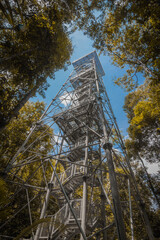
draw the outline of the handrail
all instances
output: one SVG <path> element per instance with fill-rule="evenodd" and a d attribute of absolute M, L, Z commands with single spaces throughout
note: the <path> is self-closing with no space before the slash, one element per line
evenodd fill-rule
<path fill-rule="evenodd" d="M 59 174 L 58 174 L 59 176 L 60 181 L 61 179 L 62 184 L 72 177 L 78 174 L 83 174 L 84 172 L 84 167 L 77 165 L 72 164 L 70 167 L 69 167 L 63 172 Z M 59 186 L 57 182 L 57 180 L 55 177 L 53 184 L 53 189 L 58 187 L 55 186 Z M 79 161 L 76 163 L 82 163 L 80 164 L 84 165 L 84 161 L 82 160 L 83 161 Z"/>
<path fill-rule="evenodd" d="M 56 232 L 67 223 L 69 223 L 69 221 L 73 221 L 74 219 L 74 218 L 71 213 L 68 206 L 68 203 L 67 203 L 53 215 L 48 215 L 47 218 L 51 218 L 51 221 L 48 223 L 44 223 L 43 226 L 41 234 L 41 237 L 45 237 L 45 235 L 49 236 L 48 235 L 47 229 L 50 233 L 50 235 L 52 235 Z M 81 215 L 82 199 L 73 199 L 75 200 L 71 200 L 70 202 L 74 210 L 78 220 L 81 220 Z M 79 203 L 76 208 L 76 203 Z"/>

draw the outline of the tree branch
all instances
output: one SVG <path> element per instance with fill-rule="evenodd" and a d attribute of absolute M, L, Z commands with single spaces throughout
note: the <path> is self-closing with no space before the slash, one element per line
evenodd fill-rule
<path fill-rule="evenodd" d="M 3 58 L 1 61 L 0 59 L 0 64 L 4 62 L 12 59 L 19 56 L 23 55 L 23 54 L 37 50 L 39 47 L 35 48 L 34 48 L 26 50 L 20 53 L 15 54 L 10 57 L 6 58 Z"/>

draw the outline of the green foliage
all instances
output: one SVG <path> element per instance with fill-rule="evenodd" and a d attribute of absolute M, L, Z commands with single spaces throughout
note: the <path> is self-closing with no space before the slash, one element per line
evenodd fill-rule
<path fill-rule="evenodd" d="M 24 229 L 23 230 L 18 236 L 13 239 L 16 240 L 20 240 L 23 236 L 23 238 L 29 236 L 27 235 L 32 233 L 32 230 L 36 230 L 36 229 L 40 223 L 49 223 L 51 220 L 51 218 L 42 218 L 44 219 L 40 219 L 35 222 L 30 226 L 29 226 Z"/>
<path fill-rule="evenodd" d="M 76 28 L 82 29 L 92 21 L 95 20 L 95 11 L 103 12 L 105 7 L 102 1 L 93 1 L 89 2 L 85 1 L 49 1 L 51 0 L 43 1 L 33 0 L 25 1 L 12 1 L 8 0 L 0 3 L 0 12 L 1 16 L 0 21 L 1 26 L 0 49 L 1 58 L 0 65 L 2 70 L 0 75 L 2 82 L 0 89 L 1 95 L 0 101 L 3 105 L 2 109 L 0 109 L 0 119 L 4 128 L 14 116 L 17 116 L 17 113 L 21 107 L 25 104 L 29 97 L 34 96 L 37 92 L 44 96 L 44 93 L 48 86 L 47 79 L 48 77 L 53 78 L 55 71 L 65 67 L 69 62 L 70 57 L 72 53 L 72 45 L 68 35 L 77 29 Z M 27 96 L 29 92 L 31 96 Z"/>
<path fill-rule="evenodd" d="M 22 100 L 31 89 L 32 91 L 32 97 L 37 91 L 44 96 L 44 91 L 48 88 L 47 79 L 48 77 L 53 78 L 55 71 L 64 67 L 69 60 L 72 52 L 72 46 L 66 30 L 64 24 L 66 21 L 62 11 L 59 10 L 57 3 L 53 4 L 48 8 L 45 6 L 41 6 L 38 1 L 24 1 L 20 4 L 17 0 L 13 5 L 10 1 L 6 1 L 0 4 L 1 20 L 2 27 L 0 41 L 0 49 L 1 59 L 0 63 L 2 72 L 0 76 L 2 81 L 1 88 L 1 98 L 0 100 L 3 105 L 0 113 L 1 121 L 4 125 L 9 122 L 13 114 L 14 109 Z"/>
<path fill-rule="evenodd" d="M 156 85 L 151 85 L 144 88 L 139 88 L 135 91 L 129 94 L 126 98 L 124 109 L 127 113 L 129 119 L 130 125 L 128 131 L 130 139 L 126 140 L 126 145 L 128 150 L 131 154 L 135 155 L 139 152 L 141 156 L 145 157 L 148 161 L 153 162 L 159 161 L 160 152 L 159 149 L 159 140 L 160 118 L 160 84 Z"/>
<path fill-rule="evenodd" d="M 123 1 L 109 0 L 107 3 L 106 17 L 103 20 L 102 25 L 95 21 L 92 26 L 88 26 L 88 33 L 90 37 L 94 40 L 94 44 L 96 48 L 100 50 L 104 53 L 108 52 L 112 58 L 114 64 L 121 67 L 121 68 L 125 67 L 129 68 L 125 76 L 116 80 L 116 84 L 117 84 L 123 87 L 128 91 L 133 90 L 137 85 L 138 80 L 137 73 L 143 73 L 145 77 L 148 76 L 153 78 L 149 80 L 157 83 L 160 76 L 159 70 L 160 66 L 159 55 L 159 45 L 157 44 L 160 40 L 159 27 L 160 22 L 159 18 L 160 12 L 160 6 L 158 0 L 140 1 L 136 0 Z"/>
<path fill-rule="evenodd" d="M 0 167 L 0 171 L 1 175 L 0 180 L 0 188 L 2 199 L 1 197 L 0 225 L 8 219 L 12 218 L 16 212 L 18 212 L 27 202 L 27 195 L 25 186 L 22 186 L 26 183 L 35 186 L 41 187 L 45 188 L 46 184 L 44 180 L 42 168 L 40 168 L 41 160 L 41 154 L 44 155 L 51 152 L 54 147 L 54 140 L 53 129 L 49 128 L 49 126 L 42 124 L 44 125 L 39 126 L 35 132 L 30 139 L 28 144 L 32 143 L 47 129 L 44 137 L 36 141 L 33 145 L 34 151 L 37 151 L 39 154 L 36 159 L 36 162 L 28 165 L 21 166 L 20 168 L 12 169 L 8 172 L 6 172 L 6 168 L 14 155 L 22 144 L 26 138 L 29 132 L 31 125 L 35 122 L 37 122 L 44 111 L 45 106 L 43 102 L 35 102 L 37 103 L 28 102 L 20 111 L 19 115 L 17 119 L 13 119 L 8 125 L 5 130 L 3 130 L 0 138 L 1 142 L 0 156 L 1 160 Z M 7 225 L 1 229 L 1 233 L 5 235 L 10 235 L 15 236 L 21 232 L 24 228 L 30 225 L 28 209 L 28 205 L 20 211 L 13 221 L 9 221 L 8 225 Z M 29 199 L 36 198 L 31 203 L 32 219 L 34 223 L 39 217 L 41 206 L 44 199 L 44 192 L 40 192 L 40 190 L 35 188 L 28 188 Z M 17 163 L 33 156 L 33 152 L 27 151 L 17 158 Z M 47 180 L 50 179 L 51 173 L 51 166 L 46 163 L 43 164 L 45 171 Z M 52 199 L 52 203 L 53 204 L 49 203 L 48 211 L 53 210 L 51 211 L 56 212 L 57 206 L 53 197 Z"/>
<path fill-rule="evenodd" d="M 7 183 L 6 183 L 2 177 L 0 177 L 0 197 L 1 195 L 0 202 L 0 206 L 4 205 L 8 203 L 9 203 L 8 197 L 9 195 L 9 191 Z M 1 210 L 0 213 L 0 219 L 4 221 L 6 219 L 6 215 L 10 215 L 12 211 L 11 207 L 7 206 L 9 207 L 5 207 L 7 208 Z"/>
<path fill-rule="evenodd" d="M 0 152 L 1 160 L 1 166 L 5 166 L 10 160 L 14 155 L 22 144 L 26 138 L 30 129 L 30 127 L 33 123 L 38 121 L 38 120 L 42 114 L 45 106 L 43 102 L 35 102 L 37 103 L 28 102 L 20 111 L 18 118 L 13 120 L 1 134 L 0 138 L 1 140 L 1 148 Z M 49 128 L 49 131 L 52 137 L 48 136 L 50 135 L 44 137 L 41 141 L 37 141 L 34 146 L 35 150 L 39 150 L 40 152 L 45 154 L 51 150 L 53 146 L 52 144 L 54 143 L 52 139 L 53 130 Z M 45 126 L 43 126 L 37 130 L 33 137 L 31 137 L 30 142 L 30 143 L 34 141 L 42 132 L 45 128 Z M 22 156 L 25 157 L 25 155 Z"/>

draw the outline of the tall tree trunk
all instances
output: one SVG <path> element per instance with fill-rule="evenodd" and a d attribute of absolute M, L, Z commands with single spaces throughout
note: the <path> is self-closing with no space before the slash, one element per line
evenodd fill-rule
<path fill-rule="evenodd" d="M 149 174 L 148 173 L 143 161 L 139 153 L 138 152 L 138 157 L 141 163 L 146 174 L 147 178 L 148 185 L 152 192 L 156 200 L 159 207 L 160 209 L 160 202 L 158 197 L 157 196 L 156 192 L 152 183 L 152 181 Z"/>
<path fill-rule="evenodd" d="M 11 112 L 12 113 L 8 114 L 8 118 L 6 120 L 3 116 L 3 115 L 1 116 L 0 131 L 2 131 L 10 122 L 13 118 L 18 116 L 20 110 L 25 104 L 29 99 L 30 98 L 34 95 L 39 86 L 39 84 L 37 87 L 37 85 L 27 93 L 26 94 L 18 103 Z"/>

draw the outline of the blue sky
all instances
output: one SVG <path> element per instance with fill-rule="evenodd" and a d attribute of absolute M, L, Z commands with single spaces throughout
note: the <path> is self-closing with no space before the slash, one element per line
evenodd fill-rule
<path fill-rule="evenodd" d="M 123 76 L 125 72 L 125 70 L 117 67 L 112 64 L 109 56 L 105 56 L 101 55 L 99 58 L 105 73 L 105 75 L 103 78 L 104 84 L 111 102 L 112 107 L 115 115 L 116 116 L 119 127 L 122 132 L 122 133 L 125 137 L 127 134 L 126 130 L 128 126 L 128 123 L 127 118 L 123 110 L 124 98 L 127 93 L 126 93 L 119 87 L 115 85 L 114 84 L 113 80 L 117 77 Z M 61 70 L 55 73 L 55 80 L 49 79 L 48 80 L 50 86 L 47 90 L 46 93 L 46 97 L 44 100 L 41 96 L 37 95 L 37 96 L 38 97 L 31 99 L 35 101 L 37 100 L 42 101 L 42 100 L 48 105 L 54 97 L 61 87 L 64 82 L 66 81 L 73 69 L 73 65 L 70 65 L 67 71 Z M 81 32 L 80 31 L 76 31 L 71 37 L 74 49 L 71 59 L 71 63 L 72 62 L 95 50 L 92 46 L 93 42 L 85 35 Z"/>

